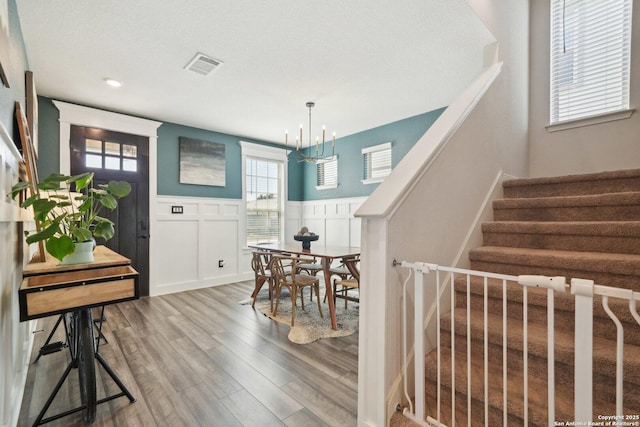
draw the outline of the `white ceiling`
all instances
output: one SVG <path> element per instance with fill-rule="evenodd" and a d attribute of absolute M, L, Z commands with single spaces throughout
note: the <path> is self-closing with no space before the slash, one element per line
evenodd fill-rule
<path fill-rule="evenodd" d="M 63 0 L 17 0 L 30 69 L 34 72 L 37 90 L 40 95 L 159 120 L 261 140 L 283 143 L 285 128 L 294 136 L 303 122 L 306 143 L 308 120 L 307 100 L 317 102 L 313 112 L 314 138 L 324 123 L 329 133 L 336 130 L 338 138 L 445 106 L 481 71 L 484 46 L 495 41 L 464 0 L 198 0 L 180 1 L 158 0 L 113 0 L 91 1 Z M 207 77 L 183 69 L 198 51 L 222 61 L 224 65 Z M 124 85 L 115 90 L 104 83 L 105 76 L 120 80 Z"/>

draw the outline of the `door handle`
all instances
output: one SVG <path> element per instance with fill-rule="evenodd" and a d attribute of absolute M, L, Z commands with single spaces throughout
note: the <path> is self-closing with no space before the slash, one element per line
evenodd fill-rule
<path fill-rule="evenodd" d="M 136 237 L 139 239 L 146 239 L 150 237 L 151 236 L 147 234 L 145 235 L 140 235 Z"/>

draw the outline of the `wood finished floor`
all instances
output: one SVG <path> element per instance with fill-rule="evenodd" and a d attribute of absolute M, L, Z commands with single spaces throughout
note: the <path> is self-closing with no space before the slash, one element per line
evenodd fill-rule
<path fill-rule="evenodd" d="M 358 333 L 342 338 L 323 339 L 307 345 L 292 344 L 287 338 L 289 327 L 275 322 L 249 306 L 236 303 L 247 298 L 252 289 L 251 281 L 138 300 L 106 307 L 103 330 L 110 344 L 100 346 L 100 352 L 137 399 L 132 405 L 125 396 L 98 406 L 95 426 L 355 426 L 357 409 L 357 365 Z M 32 424 L 68 363 L 68 350 L 44 356 L 30 365 L 18 426 L 28 426 Z M 46 416 L 52 415 L 77 406 L 79 401 L 77 373 L 74 369 Z M 101 366 L 98 370 L 98 398 L 113 394 L 117 387 Z M 53 326 L 57 317 L 39 320 L 38 329 L 45 329 L 36 335 L 32 361 Z M 86 425 L 79 413 L 45 424 L 52 427 Z"/>

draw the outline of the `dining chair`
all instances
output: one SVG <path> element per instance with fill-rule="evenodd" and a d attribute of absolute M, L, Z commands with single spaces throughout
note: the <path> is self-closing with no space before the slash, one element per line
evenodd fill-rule
<path fill-rule="evenodd" d="M 321 318 L 323 315 L 319 295 L 320 287 L 318 277 L 299 273 L 299 265 L 313 261 L 308 259 L 297 258 L 282 256 L 273 256 L 271 263 L 271 271 L 274 277 L 274 285 L 276 297 L 275 308 L 272 315 L 276 316 L 279 305 L 282 287 L 286 287 L 289 291 L 291 300 L 291 326 L 294 326 L 295 312 L 297 297 L 299 293 L 303 310 L 304 308 L 304 299 L 302 290 L 306 287 L 310 287 L 312 294 L 315 289 L 318 308 Z"/>
<path fill-rule="evenodd" d="M 264 284 L 267 283 L 269 292 L 270 306 L 271 311 L 273 312 L 273 301 L 274 279 L 273 275 L 269 267 L 272 257 L 270 252 L 264 251 L 252 251 L 252 268 L 254 272 L 255 280 L 254 290 L 251 296 L 253 300 L 252 303 L 252 307 L 255 307 L 255 303 L 259 292 Z"/>
<path fill-rule="evenodd" d="M 329 273 L 330 277 L 329 277 L 331 284 L 331 278 L 335 275 L 339 277 L 340 279 L 345 280 L 349 278 L 351 274 L 348 269 L 343 260 L 340 260 L 339 264 L 329 269 Z M 327 296 L 325 292 L 325 294 L 323 302 L 327 303 L 326 302 Z"/>
<path fill-rule="evenodd" d="M 336 298 L 341 298 L 345 300 L 345 310 L 349 301 L 359 302 L 359 297 L 352 296 L 347 293 L 351 290 L 359 289 L 360 276 L 359 267 L 358 265 L 360 261 L 359 255 L 343 259 L 343 264 L 349 273 L 348 277 L 333 280 L 333 288 L 334 306 L 335 304 Z"/>
<path fill-rule="evenodd" d="M 311 276 L 315 276 L 323 270 L 322 264 L 315 258 L 308 260 L 303 263 L 298 264 L 298 270 L 301 272 L 305 272 Z M 313 301 L 313 292 L 310 292 L 310 301 Z"/>

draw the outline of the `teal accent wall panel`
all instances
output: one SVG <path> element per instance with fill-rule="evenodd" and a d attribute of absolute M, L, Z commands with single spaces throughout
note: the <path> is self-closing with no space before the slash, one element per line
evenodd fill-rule
<path fill-rule="evenodd" d="M 282 146 L 262 141 L 166 122 L 158 128 L 157 167 L 157 187 L 159 195 L 187 196 L 238 199 L 242 199 L 242 179 L 241 148 L 238 142 L 244 141 L 281 148 Z M 288 168 L 288 201 L 298 201 L 367 196 L 371 194 L 378 184 L 362 185 L 362 148 L 388 142 L 392 142 L 392 163 L 394 168 L 445 109 L 436 110 L 351 135 L 336 139 L 336 153 L 338 157 L 339 185 L 337 189 L 316 190 L 316 168 L 314 163 L 299 162 L 290 158 Z M 226 185 L 221 187 L 186 184 L 179 184 L 179 137 L 186 137 L 224 144 L 226 156 Z M 50 98 L 39 97 L 39 129 L 40 155 L 38 161 L 39 175 L 43 177 L 59 170 L 59 112 Z"/>
<path fill-rule="evenodd" d="M 242 199 L 241 150 L 239 140 L 271 146 L 282 147 L 277 145 L 265 142 L 186 126 L 172 123 L 165 122 L 158 128 L 157 167 L 158 172 L 157 181 L 158 195 L 165 195 Z M 226 186 L 220 187 L 185 184 L 179 184 L 179 137 L 186 137 L 225 144 L 226 162 Z M 38 159 L 38 169 L 40 177 L 44 177 L 59 170 L 60 155 L 59 128 L 59 112 L 50 98 L 39 97 L 39 129 L 40 155 Z M 302 185 L 300 180 L 301 170 L 294 167 L 292 171 L 293 180 L 290 179 L 289 192 L 299 198 L 302 193 Z"/>
<path fill-rule="evenodd" d="M 59 112 L 50 98 L 38 97 L 38 124 L 39 156 L 37 162 L 39 176 L 42 179 L 53 173 L 59 172 L 60 158 L 60 147 L 59 136 L 60 132 L 59 117 Z"/>
<path fill-rule="evenodd" d="M 363 174 L 363 158 L 361 150 L 364 148 L 388 142 L 392 142 L 392 164 L 394 168 L 442 113 L 446 108 L 436 110 L 408 118 L 351 135 L 336 139 L 336 153 L 338 157 L 338 187 L 334 189 L 316 190 L 317 176 L 316 165 L 312 163 L 302 163 L 302 171 L 303 191 L 302 200 L 317 200 L 339 198 L 369 196 L 379 184 L 362 184 Z M 325 149 L 325 153 L 331 153 L 330 141 Z M 313 154 L 316 148 L 311 148 Z"/>
<path fill-rule="evenodd" d="M 298 162 L 294 160 L 289 160 L 288 165 L 288 201 L 303 201 L 303 195 L 304 197 L 303 188 L 303 164 Z"/>
<path fill-rule="evenodd" d="M 158 128 L 158 173 L 157 186 L 159 195 L 169 195 L 237 199 L 242 199 L 242 177 L 241 148 L 238 141 L 243 141 L 272 146 L 281 147 L 276 145 L 231 135 L 165 122 Z M 226 185 L 222 187 L 187 184 L 181 184 L 179 178 L 179 137 L 184 137 L 213 142 L 225 145 L 225 153 Z"/>

